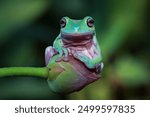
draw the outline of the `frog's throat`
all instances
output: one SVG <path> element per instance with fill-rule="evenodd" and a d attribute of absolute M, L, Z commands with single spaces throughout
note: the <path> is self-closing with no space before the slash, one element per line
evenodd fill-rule
<path fill-rule="evenodd" d="M 83 46 L 89 43 L 90 43 L 93 38 L 94 34 L 93 32 L 89 33 L 75 33 L 73 34 L 61 33 L 61 35 L 63 42 L 64 46 L 67 46 L 65 47 L 70 46 Z"/>

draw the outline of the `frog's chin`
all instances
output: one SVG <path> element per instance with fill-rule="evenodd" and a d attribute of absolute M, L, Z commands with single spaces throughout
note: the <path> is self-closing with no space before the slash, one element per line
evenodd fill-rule
<path fill-rule="evenodd" d="M 83 46 L 89 43 L 90 43 L 93 38 L 94 34 L 95 33 L 92 32 L 88 33 L 75 33 L 71 34 L 65 33 L 61 33 L 61 38 L 62 36 L 63 43 L 66 47 L 69 46 Z"/>

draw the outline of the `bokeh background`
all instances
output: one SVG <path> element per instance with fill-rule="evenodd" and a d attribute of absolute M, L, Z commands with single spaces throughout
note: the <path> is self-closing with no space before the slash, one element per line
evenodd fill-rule
<path fill-rule="evenodd" d="M 59 21 L 63 16 L 68 16 L 75 19 L 81 19 L 86 16 L 91 16 L 95 19 L 95 23 L 98 40 L 102 51 L 103 59 L 105 66 L 103 70 L 101 79 L 91 84 L 82 90 L 65 96 L 55 94 L 49 89 L 46 81 L 39 78 L 26 77 L 22 77 L 0 78 L 0 99 L 150 99 L 150 50 L 150 30 L 149 26 L 150 18 L 149 14 L 150 8 L 150 0 L 6 0 L 4 1 L 0 1 L 0 67 L 23 66 L 32 66 L 37 67 L 44 66 L 44 52 L 46 47 L 52 44 L 55 38 L 59 33 L 60 28 Z"/>

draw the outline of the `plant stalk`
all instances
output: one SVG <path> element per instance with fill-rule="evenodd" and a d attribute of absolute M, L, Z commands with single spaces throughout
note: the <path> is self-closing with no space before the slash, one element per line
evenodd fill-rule
<path fill-rule="evenodd" d="M 9 67 L 5 68 L 0 68 L 0 77 L 16 76 L 28 76 L 35 77 L 48 78 L 49 72 L 49 68 L 45 67 Z"/>

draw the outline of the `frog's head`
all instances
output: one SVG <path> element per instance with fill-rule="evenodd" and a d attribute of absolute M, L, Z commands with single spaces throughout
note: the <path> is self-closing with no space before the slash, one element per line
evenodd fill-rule
<path fill-rule="evenodd" d="M 71 19 L 68 17 L 63 17 L 60 21 L 61 31 L 60 29 L 60 34 L 63 40 L 66 44 L 74 43 L 76 45 L 81 44 L 79 45 L 84 44 L 85 44 L 89 42 L 92 38 L 93 39 L 94 34 L 95 36 L 95 30 L 94 21 L 92 17 L 88 16 L 86 17 L 85 18 L 81 20 L 77 20 Z"/>

